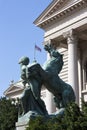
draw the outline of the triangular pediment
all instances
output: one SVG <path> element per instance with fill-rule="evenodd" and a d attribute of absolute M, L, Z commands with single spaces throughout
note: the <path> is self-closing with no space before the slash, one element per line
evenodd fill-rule
<path fill-rule="evenodd" d="M 49 10 L 47 14 L 45 14 L 47 15 L 43 17 L 43 20 L 46 18 L 54 16 L 54 15 L 59 13 L 65 10 L 69 7 L 76 3 L 78 0 L 65 0 L 61 2 L 61 0 L 57 1 L 57 2 L 53 7 L 51 10 Z"/>
<path fill-rule="evenodd" d="M 4 95 L 7 95 L 9 93 L 15 92 L 23 89 L 23 85 L 21 81 L 20 81 L 18 82 L 17 82 L 13 84 L 10 85 L 8 89 L 4 92 Z"/>
<path fill-rule="evenodd" d="M 15 91 L 19 90 L 20 88 L 21 87 L 13 86 L 10 88 L 9 88 L 8 92 Z"/>
<path fill-rule="evenodd" d="M 51 19 L 51 21 L 53 17 L 55 20 L 55 17 L 59 14 L 61 14 L 60 17 L 62 17 L 62 11 L 63 13 L 64 11 L 63 15 L 65 13 L 70 13 L 68 12 L 73 10 L 73 9 L 78 7 L 77 3 L 78 4 L 80 5 L 80 2 L 86 1 L 84 0 L 53 0 L 50 4 L 42 13 L 34 22 L 34 24 L 36 24 L 38 26 L 44 22 L 46 22 L 46 21 Z"/>

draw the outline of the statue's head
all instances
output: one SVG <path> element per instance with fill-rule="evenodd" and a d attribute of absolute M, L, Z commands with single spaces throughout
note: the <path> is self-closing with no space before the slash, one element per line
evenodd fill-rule
<path fill-rule="evenodd" d="M 28 57 L 24 56 L 19 59 L 19 64 L 26 65 L 28 65 L 30 61 Z"/>

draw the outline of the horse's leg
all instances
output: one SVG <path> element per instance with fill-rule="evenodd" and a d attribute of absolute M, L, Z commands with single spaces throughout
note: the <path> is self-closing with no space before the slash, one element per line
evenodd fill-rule
<path fill-rule="evenodd" d="M 72 99 L 75 99 L 73 98 L 72 97 L 72 93 L 70 93 L 70 91 L 66 89 L 63 93 L 62 96 L 63 101 L 63 105 L 66 107 L 69 103 L 76 101 Z"/>
<path fill-rule="evenodd" d="M 62 102 L 62 97 L 58 95 L 57 95 L 55 96 L 54 97 L 54 101 L 57 108 L 59 109 L 63 107 Z"/>
<path fill-rule="evenodd" d="M 63 91 L 62 96 L 64 106 L 66 107 L 67 105 L 68 104 L 72 102 L 75 102 L 75 94 L 72 88 L 69 84 L 66 84 L 67 86 L 65 90 Z"/>

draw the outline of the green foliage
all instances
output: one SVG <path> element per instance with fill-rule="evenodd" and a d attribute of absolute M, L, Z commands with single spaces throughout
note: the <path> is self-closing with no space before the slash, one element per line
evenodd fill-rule
<path fill-rule="evenodd" d="M 85 113 L 83 114 L 87 116 L 87 102 L 84 102 L 82 99 L 82 112 Z"/>
<path fill-rule="evenodd" d="M 82 115 L 80 110 L 78 106 L 78 105 L 73 103 L 73 104 L 68 105 L 68 107 L 66 108 L 64 117 L 62 123 L 65 124 L 65 129 L 68 130 L 76 130 L 74 129 L 79 130 L 79 129 L 82 130 L 80 128 L 79 119 Z"/>
<path fill-rule="evenodd" d="M 51 118 L 40 116 L 36 117 L 35 119 L 31 119 L 29 122 L 28 127 L 27 126 L 26 130 L 59 130 L 57 129 L 62 130 L 63 130 L 62 127 L 62 118 L 60 117 L 59 116 L 54 118 L 55 117 Z"/>
<path fill-rule="evenodd" d="M 47 119 L 43 117 L 41 117 L 41 116 L 34 119 L 31 119 L 26 130 L 87 130 L 87 103 L 83 102 L 82 105 L 82 109 L 81 111 L 77 104 L 73 103 L 68 105 L 66 109 L 65 108 L 64 116 L 62 117 L 57 116 L 59 117 L 57 117 L 48 119 L 47 117 Z"/>
<path fill-rule="evenodd" d="M 82 111 L 83 117 L 81 123 L 81 127 L 85 129 L 82 130 L 87 130 L 87 102 L 82 101 Z"/>
<path fill-rule="evenodd" d="M 46 130 L 48 130 L 46 128 L 46 124 L 44 122 L 44 118 L 41 116 L 36 117 L 38 118 L 32 119 L 30 120 L 29 125 L 29 127 L 25 130 L 43 130 L 41 129 Z M 31 125 L 30 126 L 30 124 L 31 124 Z"/>
<path fill-rule="evenodd" d="M 11 100 L 7 100 L 4 96 L 3 98 L 0 98 L 0 130 L 14 130 L 15 126 L 15 122 L 17 121 L 17 112 L 18 114 L 17 109 L 15 106 L 16 105 L 11 104 Z"/>

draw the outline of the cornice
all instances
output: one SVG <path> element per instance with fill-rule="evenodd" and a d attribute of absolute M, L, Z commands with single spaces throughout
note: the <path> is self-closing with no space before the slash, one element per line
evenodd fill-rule
<path fill-rule="evenodd" d="M 37 25 L 39 20 L 41 21 L 43 18 L 43 17 L 47 17 L 47 15 L 49 15 L 53 14 L 56 9 L 57 9 L 56 6 L 59 7 L 59 5 L 61 5 L 64 1 L 68 1 L 66 0 L 53 0 L 48 6 L 40 15 L 33 23 Z"/>
<path fill-rule="evenodd" d="M 61 1 L 57 1 L 57 4 L 56 2 L 52 10 L 48 13 L 46 17 L 48 17 L 52 15 L 58 8 L 60 8 L 63 3 L 64 2 L 68 0 L 59 0 Z"/>
<path fill-rule="evenodd" d="M 75 2 L 73 2 L 73 4 L 64 9 L 59 12 L 53 13 L 55 11 L 56 7 L 57 6 L 59 6 L 57 5 L 56 4 L 54 10 L 50 11 L 52 12 L 49 12 L 47 16 L 49 17 L 47 17 L 36 25 L 40 27 L 40 28 L 44 28 L 44 26 L 45 26 L 52 22 L 53 21 L 54 21 L 63 17 L 67 15 L 68 14 L 69 14 L 78 9 L 80 9 L 87 6 L 87 0 L 79 0 Z M 62 4 L 63 0 L 62 2 L 59 3 Z M 58 8 L 59 7 L 57 7 L 57 8 Z"/>

